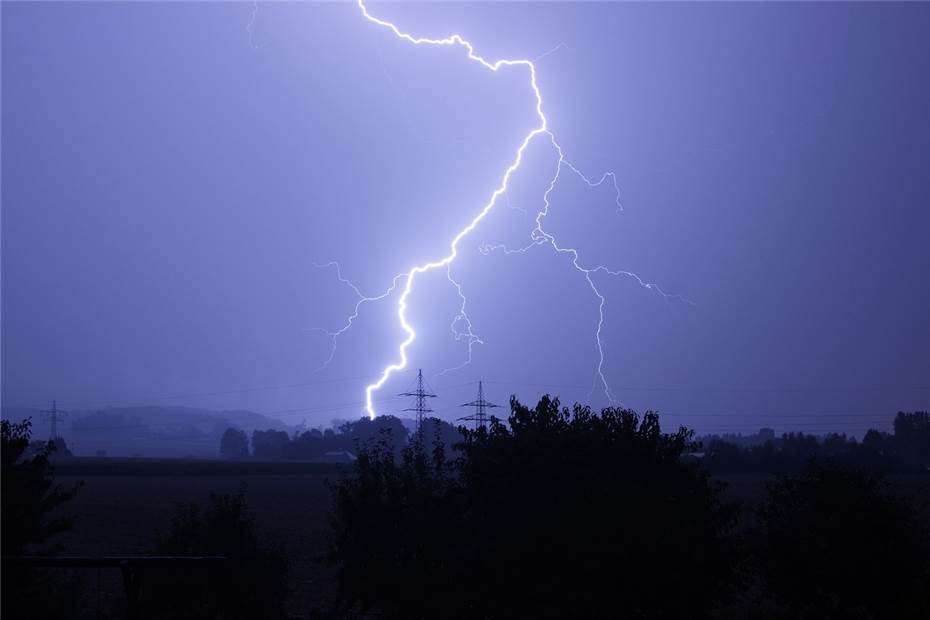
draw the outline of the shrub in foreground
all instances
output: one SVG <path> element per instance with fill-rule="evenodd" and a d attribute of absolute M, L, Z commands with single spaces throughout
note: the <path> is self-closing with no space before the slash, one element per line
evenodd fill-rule
<path fill-rule="evenodd" d="M 206 509 L 194 504 L 180 506 L 167 532 L 157 532 L 152 554 L 160 556 L 223 556 L 228 560 L 221 568 L 194 565 L 168 574 L 160 572 L 144 575 L 142 581 L 142 608 L 153 618 L 221 618 L 226 619 L 283 618 L 285 614 L 287 560 L 283 550 L 260 536 L 253 518 L 248 514 L 244 485 L 237 494 L 210 494 L 210 503 Z"/>

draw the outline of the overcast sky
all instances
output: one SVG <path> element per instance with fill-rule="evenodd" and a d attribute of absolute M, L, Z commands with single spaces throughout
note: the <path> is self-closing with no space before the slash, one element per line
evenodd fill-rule
<path fill-rule="evenodd" d="M 339 329 L 358 299 L 333 269 L 313 266 L 333 260 L 367 296 L 385 292 L 394 275 L 447 254 L 449 241 L 485 204 L 537 117 L 525 68 L 489 72 L 466 58 L 462 49 L 413 46 L 364 19 L 350 3 L 146 3 L 2 3 L 2 405 L 41 406 L 55 397 L 66 409 L 137 403 L 247 409 L 313 425 L 361 415 L 364 387 L 398 356 L 397 295 L 366 305 L 325 369 L 331 340 L 312 328 Z M 603 328 L 604 374 L 622 404 L 666 413 L 665 424 L 747 433 L 763 425 L 816 432 L 888 427 L 894 411 L 930 408 L 930 4 L 801 3 L 599 4 L 372 4 L 372 12 L 421 37 L 462 33 L 485 58 L 534 58 L 549 124 L 573 164 L 593 178 L 615 171 L 624 210 L 618 213 L 610 183 L 591 189 L 569 174 L 554 189 L 545 229 L 579 252 L 581 264 L 627 270 L 693 302 L 667 299 L 626 277 L 593 276 L 607 303 Z M 479 343 L 468 367 L 437 375 L 465 361 L 466 347 L 449 329 L 460 300 L 442 270 L 416 279 L 407 315 L 419 335 L 410 349 L 410 368 L 421 367 L 439 397 L 432 402 L 440 417 L 453 421 L 484 379 L 487 398 L 505 405 L 511 393 L 533 402 L 543 391 L 604 406 L 605 392 L 595 384 L 598 301 L 568 256 L 541 245 L 522 255 L 478 252 L 483 244 L 527 245 L 556 163 L 554 148 L 543 139 L 532 142 L 507 194 L 462 244 L 453 268 Z M 411 387 L 413 372 L 401 372 L 376 394 L 378 413 L 396 413 L 409 403 L 393 396 Z"/>

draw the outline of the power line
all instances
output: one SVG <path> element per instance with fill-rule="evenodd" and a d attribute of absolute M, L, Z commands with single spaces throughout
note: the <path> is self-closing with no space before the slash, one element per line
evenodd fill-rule
<path fill-rule="evenodd" d="M 618 390 L 633 392 L 816 392 L 840 392 L 847 391 L 854 392 L 891 390 L 914 391 L 930 391 L 930 386 L 894 385 L 885 386 L 822 386 L 812 387 L 788 386 L 617 386 Z M 139 404 L 139 406 L 152 401 L 174 400 L 228 395 L 263 391 L 293 389 L 368 379 L 370 375 L 357 376 L 280 385 L 259 386 L 213 391 L 108 400 L 67 402 L 71 408 L 91 408 L 101 406 Z M 498 380 L 483 382 L 495 385 L 509 385 L 531 387 L 588 390 L 591 386 L 583 385 Z M 444 387 L 451 389 L 474 384 L 476 382 L 465 382 Z M 29 408 L 42 406 L 40 403 L 27 406 L 9 406 L 13 408 Z"/>
<path fill-rule="evenodd" d="M 799 386 L 663 386 L 616 386 L 615 390 L 630 391 L 656 391 L 661 392 L 700 391 L 733 392 L 837 392 L 848 391 L 852 392 L 892 390 L 913 391 L 930 391 L 930 386 L 900 385 L 870 386 L 811 386 L 807 387 Z M 500 385 L 515 385 L 529 387 L 538 387 L 589 390 L 591 385 L 580 385 L 500 380 L 496 381 L 485 381 L 486 383 Z"/>

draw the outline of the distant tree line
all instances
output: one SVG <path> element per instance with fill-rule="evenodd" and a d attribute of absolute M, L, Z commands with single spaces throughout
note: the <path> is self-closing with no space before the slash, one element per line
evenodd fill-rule
<path fill-rule="evenodd" d="M 756 436 L 709 436 L 701 439 L 696 455 L 710 472 L 718 474 L 745 473 L 786 473 L 799 471 L 812 459 L 886 473 L 907 473 L 930 472 L 930 415 L 926 412 L 899 412 L 895 417 L 893 435 L 870 429 L 859 442 L 854 437 L 833 433 L 822 436 L 799 433 L 788 433 L 776 438 L 770 429 L 763 429 Z"/>
<path fill-rule="evenodd" d="M 67 447 L 57 441 L 53 459 L 61 459 L 69 456 L 69 449 L 77 456 L 145 457 L 200 458 L 216 456 L 217 448 L 223 433 L 230 426 L 247 430 L 264 429 L 292 430 L 284 422 L 245 410 L 225 410 L 221 411 L 173 406 L 135 406 L 108 408 L 104 410 L 72 410 L 67 421 L 59 426 L 61 433 L 67 440 Z M 3 407 L 0 418 L 12 421 L 18 421 L 40 413 L 34 410 Z M 49 425 L 37 426 L 33 423 L 33 435 L 43 439 L 48 436 Z"/>
<path fill-rule="evenodd" d="M 930 415 L 926 412 L 899 412 L 895 417 L 893 434 L 870 429 L 861 440 L 845 434 L 833 433 L 820 436 L 802 433 L 786 433 L 777 437 L 772 429 L 763 428 L 755 435 L 710 435 L 699 438 L 682 458 L 699 460 L 705 469 L 715 474 L 762 473 L 782 473 L 799 472 L 812 458 L 884 473 L 910 473 L 930 471 Z M 272 429 L 254 431 L 250 437 L 243 431 L 230 427 L 223 433 L 220 443 L 220 454 L 227 459 L 253 459 L 265 461 L 317 461 L 341 453 L 354 454 L 360 447 L 389 436 L 397 457 L 412 437 L 402 420 L 393 416 L 381 416 L 373 420 L 366 418 L 341 424 L 335 429 L 312 429 L 290 433 Z M 460 429 L 442 420 L 431 418 L 424 425 L 424 436 L 442 441 L 447 453 L 464 439 Z"/>
<path fill-rule="evenodd" d="M 252 458 L 263 461 L 317 461 L 335 457 L 342 453 L 354 455 L 362 447 L 378 442 L 387 441 L 398 456 L 410 440 L 410 433 L 401 419 L 393 416 L 380 416 L 372 420 L 366 417 L 339 425 L 336 429 L 315 429 L 300 431 L 290 434 L 284 431 L 270 429 L 253 431 L 250 439 L 241 429 L 228 428 L 221 437 L 220 452 L 223 457 L 230 459 L 241 459 Z M 459 429 L 447 422 L 434 418 L 424 421 L 422 432 L 425 436 L 438 439 L 450 452 L 462 439 Z"/>

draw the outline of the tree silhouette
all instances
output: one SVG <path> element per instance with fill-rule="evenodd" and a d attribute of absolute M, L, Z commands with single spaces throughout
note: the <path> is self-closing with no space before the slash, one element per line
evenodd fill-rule
<path fill-rule="evenodd" d="M 74 519 L 61 513 L 61 509 L 74 495 L 80 484 L 67 491 L 54 482 L 54 468 L 49 460 L 55 449 L 54 442 L 46 442 L 30 449 L 31 420 L 27 419 L 19 423 L 12 423 L 7 420 L 0 421 L 0 483 L 3 495 L 0 503 L 2 540 L 0 544 L 4 556 L 33 555 L 44 555 L 56 552 L 60 546 L 52 543 L 52 539 L 72 526 Z M 2 566 L 2 616 L 12 618 L 63 618 L 72 615 L 76 603 L 76 592 L 70 583 L 63 581 L 59 575 L 42 570 L 19 566 Z"/>
<path fill-rule="evenodd" d="M 894 421 L 894 436 L 899 452 L 899 457 L 909 468 L 925 472 L 930 471 L 930 412 L 915 412 L 911 413 L 899 412 Z"/>
<path fill-rule="evenodd" d="M 811 462 L 799 476 L 782 478 L 769 486 L 768 500 L 760 509 L 759 563 L 767 586 L 780 607 L 794 618 L 927 618 L 929 613 L 928 548 L 917 521 L 918 515 L 906 500 L 889 494 L 882 479 L 876 475 Z"/>
<path fill-rule="evenodd" d="M 390 432 L 384 429 L 381 441 L 362 445 L 356 463 L 356 474 L 343 480 L 334 490 L 333 528 L 328 555 L 330 562 L 339 566 L 339 585 L 342 600 L 367 608 L 376 608 L 391 617 L 445 617 L 450 606 L 463 604 L 461 598 L 451 598 L 468 576 L 448 560 L 455 555 L 462 522 L 461 496 L 455 492 L 452 472 L 441 448 L 431 457 L 419 441 L 406 446 L 397 459 Z"/>
<path fill-rule="evenodd" d="M 79 485 L 69 490 L 65 490 L 54 482 L 54 469 L 50 460 L 56 446 L 51 441 L 38 445 L 31 454 L 26 454 L 30 447 L 31 419 L 26 419 L 18 424 L 5 420 L 0 421 L 0 451 L 3 500 L 2 505 L 2 543 L 4 555 L 19 555 L 24 553 L 41 554 L 49 553 L 56 548 L 47 545 L 49 539 L 71 527 L 74 519 L 57 513 L 59 507 L 72 499 Z"/>
<path fill-rule="evenodd" d="M 286 432 L 269 429 L 265 431 L 253 430 L 252 439 L 252 449 L 253 455 L 256 459 L 261 460 L 273 461 L 284 460 L 287 456 L 288 449 L 290 442 L 290 438 Z"/>
<path fill-rule="evenodd" d="M 338 446 L 336 449 L 351 450 L 357 450 L 367 446 L 373 446 L 378 444 L 382 447 L 389 447 L 394 453 L 395 457 L 400 457 L 403 450 L 407 443 L 408 433 L 402 421 L 394 416 L 386 415 L 371 419 L 364 417 L 355 421 L 342 424 L 339 428 L 339 432 L 334 438 Z"/>
<path fill-rule="evenodd" d="M 221 437 L 220 448 L 221 455 L 228 459 L 243 459 L 249 457 L 249 449 L 248 438 L 245 432 L 241 430 L 233 428 L 228 428 Z"/>
<path fill-rule="evenodd" d="M 585 407 L 562 409 L 558 401 L 545 397 L 532 409 L 512 399 L 508 425 L 494 419 L 489 429 L 463 430 L 462 457 L 447 462 L 442 443 L 413 442 L 398 461 L 390 450 L 378 447 L 360 452 L 356 474 L 336 487 L 329 560 L 337 566 L 340 592 L 349 603 L 378 610 L 390 617 L 703 617 L 726 591 L 734 552 L 726 536 L 733 523 L 734 512 L 722 504 L 706 473 L 681 458 L 691 443 L 691 431 L 662 434 L 655 414 L 608 408 L 598 414 Z"/>
<path fill-rule="evenodd" d="M 244 484 L 236 495 L 211 493 L 209 506 L 204 510 L 197 503 L 180 506 L 166 533 L 156 532 L 153 555 L 204 556 L 223 556 L 229 558 L 225 568 L 206 571 L 202 568 L 180 569 L 172 573 L 154 572 L 143 576 L 141 607 L 154 618 L 229 619 L 284 618 L 287 563 L 283 549 L 264 540 L 260 535 L 253 518 L 248 513 Z"/>
<path fill-rule="evenodd" d="M 703 466 L 715 474 L 742 473 L 795 474 L 801 471 L 811 459 L 829 461 L 849 467 L 857 467 L 879 473 L 930 473 L 930 414 L 923 412 L 899 412 L 895 418 L 893 435 L 875 430 L 867 430 L 861 442 L 844 434 L 830 433 L 823 436 L 817 436 L 801 433 L 787 433 L 778 438 L 771 438 L 761 443 L 752 441 L 752 436 L 711 436 L 703 438 Z"/>

